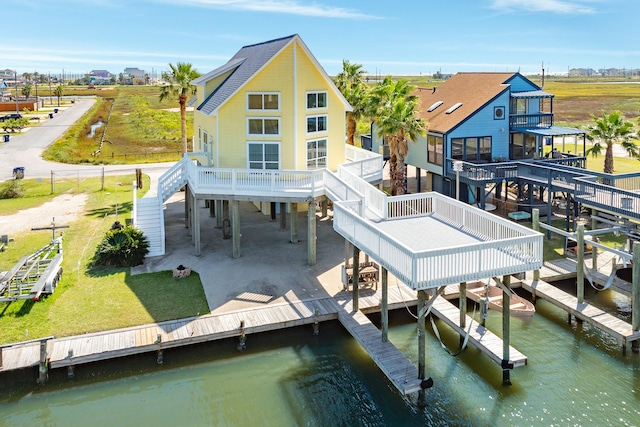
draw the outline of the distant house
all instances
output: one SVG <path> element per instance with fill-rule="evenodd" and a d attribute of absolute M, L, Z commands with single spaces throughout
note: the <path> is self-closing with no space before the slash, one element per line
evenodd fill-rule
<path fill-rule="evenodd" d="M 532 159 L 544 156 L 554 148 L 575 153 L 584 152 L 585 132 L 581 130 L 555 126 L 553 111 L 553 94 L 546 92 L 519 73 L 458 73 L 435 89 L 418 89 L 415 94 L 420 98 L 419 116 L 427 122 L 428 134 L 409 144 L 409 153 L 405 160 L 407 164 L 427 171 L 428 183 L 432 189 L 450 195 L 454 194 L 452 182 L 452 160 L 460 160 L 473 163 L 485 163 Z M 376 134 L 375 125 L 372 125 L 372 149 L 377 152 L 384 143 Z"/>
<path fill-rule="evenodd" d="M 345 161 L 344 152 L 345 114 L 351 107 L 298 35 L 286 37 L 243 47 L 225 64 L 193 81 L 197 88 L 197 94 L 190 104 L 195 106 L 194 121 L 196 151 L 207 152 L 211 163 L 214 167 L 230 168 L 305 170 L 328 168 L 334 170 Z"/>
<path fill-rule="evenodd" d="M 88 74 L 91 76 L 93 76 L 101 78 L 106 79 L 111 77 L 111 73 L 107 70 L 93 70 Z"/>
<path fill-rule="evenodd" d="M 129 67 L 124 69 L 123 73 L 125 76 L 130 75 L 134 77 L 135 78 L 144 78 L 145 74 L 145 71 L 138 68 L 135 68 Z"/>

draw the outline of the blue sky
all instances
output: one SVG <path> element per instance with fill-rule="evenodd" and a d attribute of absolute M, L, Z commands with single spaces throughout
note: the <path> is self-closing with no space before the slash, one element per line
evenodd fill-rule
<path fill-rule="evenodd" d="M 327 72 L 332 75 L 340 71 L 343 58 L 360 65 L 372 75 L 454 73 L 460 71 L 520 71 L 524 73 L 539 73 L 543 62 L 547 73 L 566 73 L 568 68 L 640 68 L 640 2 L 636 0 L 415 0 L 406 1 L 359 0 L 2 0 L 2 30 L 0 38 L 0 69 L 12 69 L 18 72 L 84 73 L 96 69 L 106 69 L 118 75 L 127 66 L 158 73 L 168 69 L 167 63 L 189 62 L 203 74 L 223 64 L 242 46 L 298 33 Z"/>

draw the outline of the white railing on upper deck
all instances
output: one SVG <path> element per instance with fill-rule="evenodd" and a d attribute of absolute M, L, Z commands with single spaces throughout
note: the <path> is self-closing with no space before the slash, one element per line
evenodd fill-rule
<path fill-rule="evenodd" d="M 339 166 L 350 169 L 353 173 L 368 182 L 381 182 L 383 178 L 383 157 L 376 153 L 346 144 L 345 147 L 345 157 L 349 162 Z"/>
<path fill-rule="evenodd" d="M 488 218 L 484 217 L 485 213 L 456 201 L 449 202 L 446 197 L 436 193 L 426 193 L 421 196 L 417 195 L 410 200 L 402 196 L 405 200 L 394 200 L 398 197 L 389 198 L 389 211 L 394 212 L 393 218 L 419 216 L 418 210 L 422 211 L 422 215 L 431 213 L 445 220 L 455 228 L 463 227 L 465 231 L 479 239 L 479 243 L 462 246 L 414 252 L 392 236 L 387 234 L 374 224 L 354 212 L 352 207 L 340 202 L 334 204 L 334 227 L 338 233 L 352 242 L 405 283 L 414 289 L 424 289 L 486 277 L 500 276 L 540 268 L 542 263 L 542 235 L 519 225 L 494 216 Z M 415 236 L 416 239 L 429 238 L 427 229 L 424 237 Z"/>
<path fill-rule="evenodd" d="M 184 157 L 176 163 L 164 173 L 160 177 L 158 181 L 158 197 L 160 197 L 163 202 L 165 201 L 174 194 L 176 190 L 186 183 L 188 177 L 187 176 L 186 168 L 189 164 L 193 165 L 193 163 L 188 157 Z"/>
<path fill-rule="evenodd" d="M 386 194 L 357 175 L 355 174 L 353 169 L 347 168 L 340 164 L 337 174 L 344 183 L 354 189 L 366 199 L 366 209 L 370 210 L 374 215 L 380 218 L 384 218 L 384 208 L 387 196 Z"/>
<path fill-rule="evenodd" d="M 195 161 L 197 161 L 198 165 L 200 165 L 210 167 L 211 165 L 211 161 L 210 154 L 207 152 L 189 152 L 191 153 L 187 153 L 188 157 Z"/>

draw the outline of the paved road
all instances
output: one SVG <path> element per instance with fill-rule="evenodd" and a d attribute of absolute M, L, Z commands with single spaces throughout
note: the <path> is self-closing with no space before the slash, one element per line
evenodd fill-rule
<path fill-rule="evenodd" d="M 102 166 L 67 164 L 52 162 L 42 159 L 41 155 L 42 151 L 62 135 L 67 129 L 75 124 L 91 107 L 96 101 L 92 99 L 78 99 L 72 106 L 61 111 L 52 118 L 46 120 L 38 126 L 32 128 L 20 135 L 11 135 L 10 142 L 0 145 L 0 181 L 11 179 L 14 167 L 25 167 L 25 178 L 45 178 L 50 177 L 53 170 L 58 176 L 67 173 L 71 174 L 81 171 L 82 176 L 99 176 L 102 172 Z M 145 173 L 160 173 L 174 163 L 153 163 L 140 165 L 111 165 L 103 167 L 107 173 L 129 173 L 137 167 L 141 167 Z"/>

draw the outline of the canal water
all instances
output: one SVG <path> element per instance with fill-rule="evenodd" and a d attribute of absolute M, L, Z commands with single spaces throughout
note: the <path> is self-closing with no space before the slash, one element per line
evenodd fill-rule
<path fill-rule="evenodd" d="M 529 365 L 511 372 L 512 386 L 503 386 L 501 369 L 471 346 L 455 358 L 445 351 L 432 332 L 427 335 L 427 372 L 435 381 L 434 387 L 426 391 L 426 408 L 416 407 L 416 396 L 402 397 L 388 382 L 362 349 L 337 322 L 322 323 L 319 336 L 313 336 L 311 326 L 248 336 L 246 351 L 238 352 L 233 339 L 165 351 L 163 365 L 156 365 L 153 354 L 78 367 L 75 379 L 67 382 L 65 370 L 52 371 L 48 385 L 34 386 L 35 371 L 28 382 L 4 378 L 0 394 L 0 426 L 114 426 L 135 425 L 168 426 L 443 426 L 447 425 L 496 426 L 552 425 L 619 426 L 640 425 L 640 355 L 630 352 L 624 357 L 615 341 L 584 324 L 567 323 L 567 314 L 539 299 L 536 314 L 530 322 L 512 318 L 512 345 L 529 357 Z M 406 309 L 391 314 L 390 340 L 417 364 L 416 323 Z M 609 291 L 596 294 L 588 288 L 588 297 L 629 321 L 629 299 Z M 453 350 L 459 339 L 437 320 L 444 344 Z M 501 328 L 501 313 L 491 312 L 486 325 L 497 333 Z"/>

